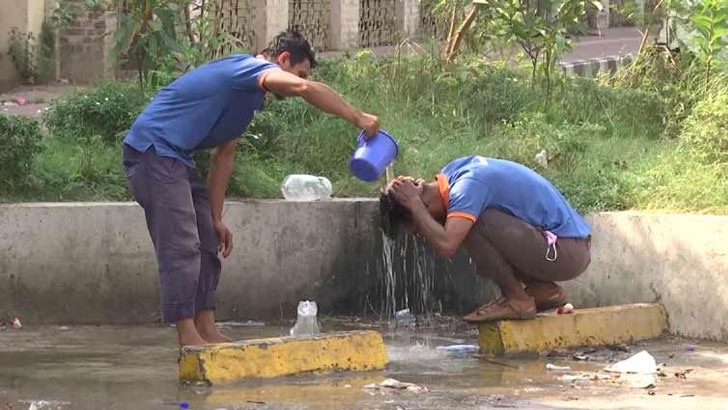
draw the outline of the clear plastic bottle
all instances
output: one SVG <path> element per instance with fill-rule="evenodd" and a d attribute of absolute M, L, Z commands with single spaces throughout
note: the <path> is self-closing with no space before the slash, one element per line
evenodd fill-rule
<path fill-rule="evenodd" d="M 298 315 L 296 323 L 290 331 L 290 335 L 296 337 L 300 337 L 313 336 L 321 333 L 317 320 L 317 304 L 313 301 L 300 301 L 297 310 Z"/>
<path fill-rule="evenodd" d="M 283 182 L 281 188 L 283 196 L 286 200 L 297 201 L 310 201 L 330 199 L 332 192 L 332 185 L 328 178 L 309 175 L 294 174 L 286 177 Z"/>

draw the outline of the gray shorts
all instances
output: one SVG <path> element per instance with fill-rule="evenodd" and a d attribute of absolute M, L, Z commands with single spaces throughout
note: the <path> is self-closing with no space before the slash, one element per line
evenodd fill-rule
<path fill-rule="evenodd" d="M 193 317 L 199 310 L 215 310 L 215 294 L 222 266 L 218 256 L 218 241 L 213 226 L 207 188 L 196 170 L 187 166 L 178 159 L 158 156 L 153 147 L 143 153 L 123 144 L 123 162 L 127 179 L 134 197 L 144 210 L 147 224 L 155 249 L 159 270 L 162 318 L 166 323 Z"/>

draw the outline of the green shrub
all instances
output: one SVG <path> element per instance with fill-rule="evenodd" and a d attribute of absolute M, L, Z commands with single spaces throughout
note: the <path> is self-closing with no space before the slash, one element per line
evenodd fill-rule
<path fill-rule="evenodd" d="M 724 88 L 715 90 L 707 94 L 704 99 L 695 105 L 690 116 L 683 122 L 683 131 L 681 135 L 681 141 L 683 145 L 693 151 L 703 159 L 712 162 L 728 163 L 728 91 Z"/>
<path fill-rule="evenodd" d="M 31 172 L 31 168 L 35 155 L 41 151 L 41 142 L 43 135 L 38 122 L 30 118 L 10 116 L 0 114 L 0 159 L 0 180 L 2 180 L 0 191 L 9 192 L 27 184 Z"/>
<path fill-rule="evenodd" d="M 610 136 L 648 138 L 658 138 L 662 136 L 665 129 L 664 119 L 667 113 L 667 106 L 665 100 L 658 93 L 639 90 L 614 88 L 602 85 L 591 79 L 577 77 L 569 80 L 562 92 L 556 97 L 557 101 L 550 113 L 556 121 L 561 120 L 574 124 L 594 124 L 604 127 L 605 135 Z"/>
<path fill-rule="evenodd" d="M 466 110 L 472 117 L 479 118 L 482 124 L 490 125 L 512 121 L 519 117 L 522 113 L 530 108 L 539 107 L 539 94 L 513 69 L 501 66 L 486 65 L 478 75 L 463 82 L 463 92 L 462 103 L 466 106 Z"/>
<path fill-rule="evenodd" d="M 100 135 L 105 142 L 117 144 L 141 111 L 149 101 L 150 96 L 141 93 L 136 83 L 127 81 L 120 81 L 107 83 L 87 91 L 77 92 L 64 99 L 53 102 L 44 116 L 44 121 L 51 131 L 72 140 L 95 135 Z"/>

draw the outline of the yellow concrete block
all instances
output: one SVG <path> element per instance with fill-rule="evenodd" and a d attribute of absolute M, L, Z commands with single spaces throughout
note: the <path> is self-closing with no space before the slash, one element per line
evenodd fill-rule
<path fill-rule="evenodd" d="M 252 340 L 205 346 L 186 347 L 182 349 L 179 361 L 179 376 L 181 381 L 203 381 L 211 383 L 231 382 L 251 378 L 269 378 L 315 371 L 362 371 L 383 369 L 387 363 L 387 358 L 383 340 L 380 334 L 374 331 L 356 331 L 326 334 L 308 338 L 298 338 L 288 337 Z"/>
<path fill-rule="evenodd" d="M 479 324 L 479 342 L 482 353 L 497 354 L 507 354 L 540 351 L 559 347 L 566 348 L 582 346 L 595 346 L 626 343 L 658 337 L 668 328 L 664 306 L 657 304 L 632 304 L 617 306 L 576 310 L 571 314 L 559 315 L 555 313 L 539 314 L 534 320 L 508 320 Z"/>

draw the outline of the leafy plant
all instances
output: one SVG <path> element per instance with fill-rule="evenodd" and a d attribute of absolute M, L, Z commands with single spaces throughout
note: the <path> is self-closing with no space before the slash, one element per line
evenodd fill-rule
<path fill-rule="evenodd" d="M 178 37 L 177 46 L 175 50 L 164 56 L 158 70 L 153 73 L 154 75 L 164 77 L 164 73 L 174 73 L 185 72 L 190 69 L 198 66 L 218 56 L 225 50 L 235 50 L 244 48 L 242 42 L 226 31 L 219 29 L 213 22 L 221 19 L 209 17 L 220 13 L 221 9 L 216 2 L 202 2 L 201 4 L 192 6 L 196 16 L 191 15 L 189 6 L 185 5 L 184 12 L 186 36 Z"/>
<path fill-rule="evenodd" d="M 176 25 L 182 14 L 182 7 L 188 3 L 182 0 L 115 0 L 115 4 L 118 9 L 119 27 L 114 35 L 114 51 L 116 56 L 124 56 L 136 65 L 140 87 L 144 89 L 150 71 L 158 68 L 165 56 L 178 49 L 178 37 Z"/>
<path fill-rule="evenodd" d="M 714 62 L 719 52 L 723 50 L 728 44 L 728 1 L 724 0 L 701 0 L 695 9 L 690 18 L 692 25 L 699 35 L 694 37 L 694 41 L 697 46 L 699 59 L 705 64 L 705 76 L 704 91 L 707 92 L 710 83 Z"/>
<path fill-rule="evenodd" d="M 38 78 L 42 81 L 47 81 L 54 80 L 56 76 L 56 32 L 54 24 L 51 21 L 47 20 L 42 23 L 42 27 L 40 35 L 40 51 L 38 55 L 37 72 Z"/>
<path fill-rule="evenodd" d="M 9 31 L 9 53 L 20 78 L 29 83 L 34 83 L 37 76 L 35 36 L 31 33 L 25 33 L 14 27 Z"/>
<path fill-rule="evenodd" d="M 149 95 L 142 93 L 131 81 L 106 83 L 89 91 L 72 94 L 68 98 L 54 101 L 44 115 L 44 121 L 50 130 L 59 135 L 70 140 L 76 140 L 93 135 L 99 135 L 106 143 L 118 144 L 120 135 L 130 127 L 136 117 L 149 101 Z"/>
<path fill-rule="evenodd" d="M 478 12 L 487 13 L 487 26 L 480 26 L 479 39 L 494 37 L 505 43 L 516 42 L 531 63 L 532 83 L 537 85 L 542 76 L 545 80 L 548 100 L 553 86 L 553 79 L 559 57 L 571 48 L 568 33 L 582 30 L 587 5 L 601 11 L 603 6 L 599 0 L 479 0 L 471 4 L 469 11 L 457 30 L 455 29 L 458 12 L 466 6 L 461 4 L 461 0 L 442 0 L 434 10 L 439 13 L 452 12 L 445 55 L 449 62 L 455 55 L 465 33 L 471 26 Z M 491 36 L 485 36 L 484 31 L 488 29 L 497 31 Z"/>
<path fill-rule="evenodd" d="M 492 0 L 492 5 L 500 18 L 506 23 L 503 28 L 502 36 L 519 44 L 525 55 L 530 61 L 532 69 L 532 82 L 537 83 L 539 71 L 545 77 L 548 94 L 552 88 L 552 79 L 557 61 L 571 47 L 567 36 L 569 32 L 579 29 L 583 26 L 582 18 L 586 13 L 587 3 L 599 10 L 603 9 L 599 0 L 545 0 L 534 3 L 521 0 Z"/>
<path fill-rule="evenodd" d="M 719 162 L 728 165 L 728 88 L 725 84 L 721 85 L 714 81 L 714 89 L 709 92 L 702 101 L 698 102 L 690 115 L 683 124 L 683 132 L 681 136 L 681 141 L 703 159 L 709 162 Z"/>
<path fill-rule="evenodd" d="M 0 144 L 3 148 L 0 153 L 0 192 L 9 192 L 28 183 L 31 172 L 31 168 L 35 155 L 41 151 L 41 142 L 43 135 L 39 124 L 36 120 L 29 118 L 4 115 L 0 114 Z"/>
<path fill-rule="evenodd" d="M 70 24 L 76 19 L 78 12 L 69 2 L 69 0 L 60 0 L 57 2 L 57 6 L 53 11 L 50 17 L 52 24 L 56 27 L 64 27 Z"/>

